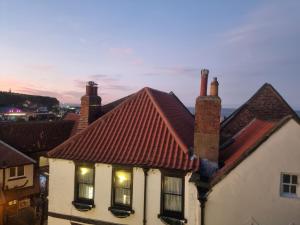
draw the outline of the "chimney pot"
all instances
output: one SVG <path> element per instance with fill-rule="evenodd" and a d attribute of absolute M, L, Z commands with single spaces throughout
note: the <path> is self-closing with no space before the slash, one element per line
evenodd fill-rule
<path fill-rule="evenodd" d="M 211 81 L 210 94 L 212 96 L 218 96 L 218 88 L 219 84 L 217 80 L 217 77 L 214 77 L 212 83 Z"/>
<path fill-rule="evenodd" d="M 207 86 L 208 78 L 209 70 L 205 69 L 202 69 L 201 72 L 201 83 L 200 96 L 207 96 Z"/>

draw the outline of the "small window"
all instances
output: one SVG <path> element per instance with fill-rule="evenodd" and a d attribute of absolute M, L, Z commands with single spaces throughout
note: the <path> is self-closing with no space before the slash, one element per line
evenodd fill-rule
<path fill-rule="evenodd" d="M 14 178 L 23 177 L 24 175 L 24 166 L 19 166 L 17 167 L 11 167 L 9 170 L 9 176 L 10 178 Z"/>
<path fill-rule="evenodd" d="M 18 176 L 24 176 L 24 166 L 19 166 L 18 168 L 17 166 Z"/>
<path fill-rule="evenodd" d="M 173 175 L 171 174 L 167 174 L 162 176 L 162 197 L 161 201 L 162 209 L 162 214 L 163 216 L 172 217 L 178 219 L 184 219 L 184 176 Z"/>
<path fill-rule="evenodd" d="M 76 168 L 75 189 L 75 202 L 88 204 L 93 205 L 94 203 L 94 165 L 88 165 L 84 164 L 86 165 L 77 165 Z"/>
<path fill-rule="evenodd" d="M 132 205 L 132 180 L 133 182 L 132 175 L 132 169 L 116 168 L 114 168 L 113 171 L 112 195 L 112 206 L 117 208 L 121 208 L 122 209 L 127 210 L 131 209 Z"/>
<path fill-rule="evenodd" d="M 297 175 L 284 173 L 281 176 L 281 194 L 284 196 L 297 196 L 298 177 Z"/>
<path fill-rule="evenodd" d="M 16 167 L 12 167 L 11 169 L 10 167 L 10 178 L 15 177 L 16 177 Z"/>

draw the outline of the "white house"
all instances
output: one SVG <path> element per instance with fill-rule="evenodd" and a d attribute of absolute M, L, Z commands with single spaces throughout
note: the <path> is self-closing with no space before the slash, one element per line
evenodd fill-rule
<path fill-rule="evenodd" d="M 49 184 L 49 202 L 48 225 L 76 224 L 123 225 L 161 225 L 165 224 L 210 225 L 257 224 L 262 225 L 299 223 L 300 202 L 298 185 L 300 169 L 299 143 L 300 131 L 298 117 L 271 85 L 265 84 L 253 97 L 220 124 L 221 100 L 218 96 L 218 83 L 216 79 L 212 81 L 209 95 L 207 95 L 208 70 L 202 70 L 200 95 L 197 99 L 195 116 L 191 114 L 175 95 L 148 88 L 144 88 L 136 93 L 125 98 L 109 111 L 101 107 L 101 99 L 97 94 L 97 84 L 88 82 L 86 93 L 81 100 L 82 104 L 78 132 L 65 142 L 54 149 L 49 154 L 50 177 Z"/>

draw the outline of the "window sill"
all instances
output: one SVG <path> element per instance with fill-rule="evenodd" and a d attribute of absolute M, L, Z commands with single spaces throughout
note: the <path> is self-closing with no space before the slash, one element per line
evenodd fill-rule
<path fill-rule="evenodd" d="M 25 176 L 21 176 L 17 177 L 12 177 L 7 180 L 10 181 L 25 179 L 27 177 Z"/>
<path fill-rule="evenodd" d="M 280 196 L 284 198 L 291 199 L 300 199 L 300 197 L 296 194 L 281 193 Z"/>
<path fill-rule="evenodd" d="M 161 220 L 165 223 L 171 225 L 182 225 L 187 223 L 187 219 L 181 219 L 165 216 L 166 215 L 159 214 L 158 217 Z"/>
<path fill-rule="evenodd" d="M 115 216 L 119 218 L 124 218 L 128 217 L 132 214 L 134 214 L 134 210 L 133 210 L 129 208 L 128 209 L 120 208 L 115 206 L 113 207 L 109 207 L 108 210 L 112 212 L 111 213 Z"/>
<path fill-rule="evenodd" d="M 72 203 L 75 208 L 79 211 L 84 211 L 82 212 L 87 211 L 88 211 L 92 209 L 93 208 L 95 208 L 95 205 L 93 203 L 89 204 L 90 203 L 84 203 L 76 201 L 73 201 Z"/>

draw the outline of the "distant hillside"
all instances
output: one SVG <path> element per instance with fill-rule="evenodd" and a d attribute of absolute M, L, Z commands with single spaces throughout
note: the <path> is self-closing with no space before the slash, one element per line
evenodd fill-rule
<path fill-rule="evenodd" d="M 0 107 L 12 106 L 14 107 L 25 108 L 29 108 L 46 107 L 50 110 L 54 107 L 59 105 L 59 101 L 56 98 L 44 96 L 39 96 L 24 94 L 9 92 L 4 92 L 0 91 Z"/>

